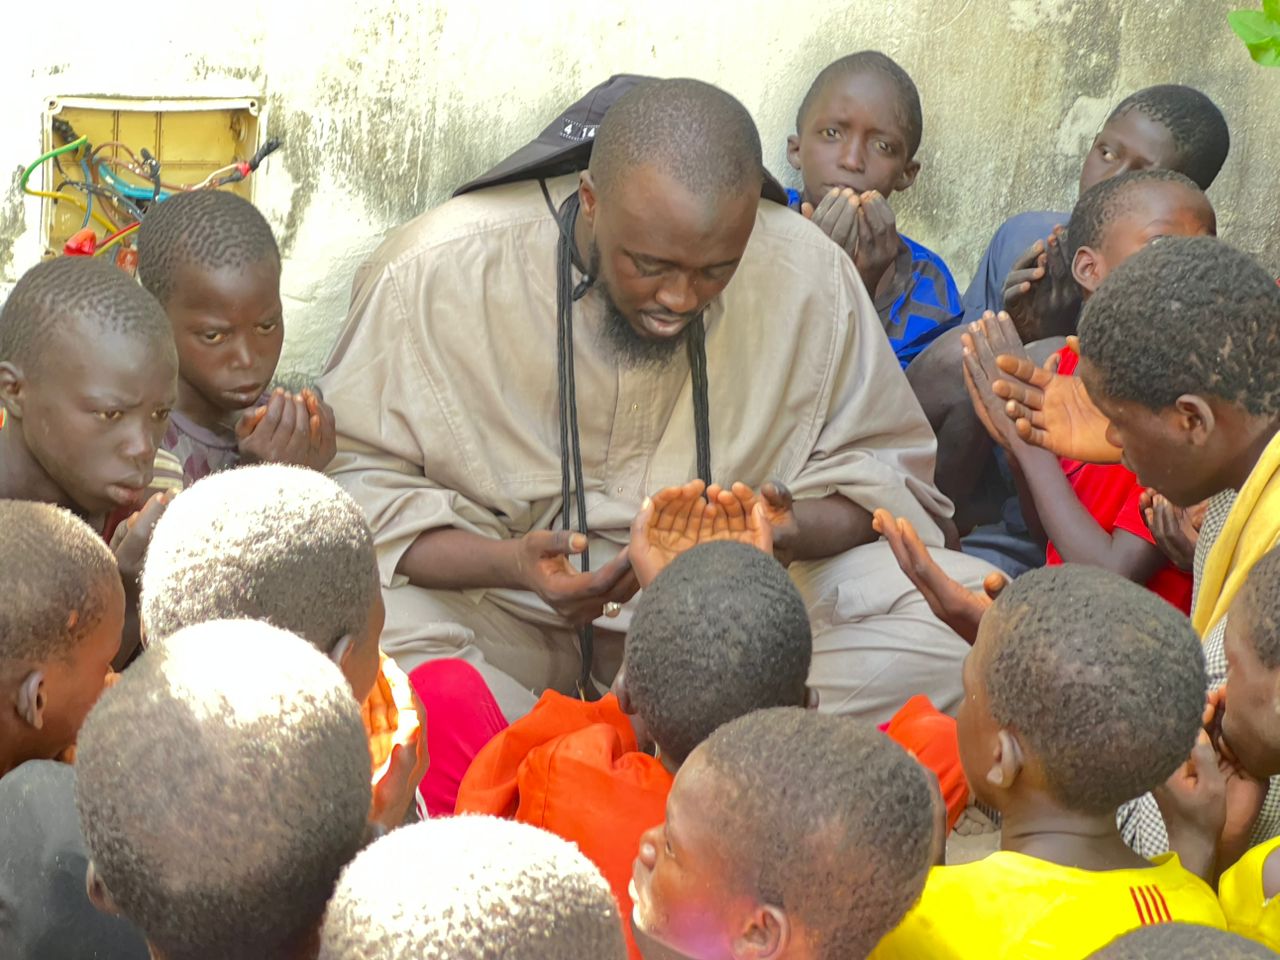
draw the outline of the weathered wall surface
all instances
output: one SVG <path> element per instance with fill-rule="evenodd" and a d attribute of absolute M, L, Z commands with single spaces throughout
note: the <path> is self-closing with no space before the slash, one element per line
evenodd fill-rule
<path fill-rule="evenodd" d="M 1226 12 L 1250 0 L 805 0 L 782 4 L 760 0 L 598 0 L 590 5 L 532 0 L 247 0 L 231 7 L 172 0 L 125 36 L 96 18 L 60 18 L 57 28 L 10 33 L 1 72 L 6 81 L 0 112 L 0 275 L 0 292 L 40 256 L 38 201 L 16 195 L 17 171 L 40 151 L 41 108 L 50 95 L 263 95 L 270 132 L 284 137 L 287 146 L 258 174 L 257 200 L 275 226 L 284 252 L 289 367 L 318 368 L 344 313 L 354 267 L 386 229 L 443 200 L 450 191 L 534 135 L 563 105 L 612 72 L 699 76 L 739 95 L 758 119 L 770 168 L 794 185 L 784 150 L 796 107 L 815 71 L 840 54 L 875 46 L 901 60 L 922 89 L 925 110 L 924 169 L 915 189 L 894 201 L 904 230 L 943 253 L 964 286 L 992 230 L 1009 214 L 1034 207 L 1070 208 L 1082 155 L 1112 104 L 1139 86 L 1181 81 L 1204 89 L 1224 107 L 1233 132 L 1232 156 L 1212 192 L 1223 236 L 1280 266 L 1280 71 L 1255 67 L 1226 25 Z"/>

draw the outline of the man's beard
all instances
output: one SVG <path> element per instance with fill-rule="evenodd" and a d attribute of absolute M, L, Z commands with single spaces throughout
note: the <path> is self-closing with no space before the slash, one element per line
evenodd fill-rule
<path fill-rule="evenodd" d="M 605 312 L 599 335 L 601 343 L 619 366 L 630 369 L 664 366 L 686 345 L 689 326 L 684 327 L 676 336 L 657 339 L 645 337 L 636 330 L 617 305 L 606 283 L 599 279 L 600 251 L 593 242 L 590 252 L 589 274 L 597 280 L 597 287 L 604 300 Z"/>

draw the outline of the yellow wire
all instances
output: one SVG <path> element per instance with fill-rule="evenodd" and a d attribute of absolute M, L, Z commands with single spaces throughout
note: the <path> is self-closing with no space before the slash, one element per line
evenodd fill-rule
<path fill-rule="evenodd" d="M 93 255 L 96 256 L 100 255 L 106 250 L 118 243 L 135 231 L 140 225 L 140 223 L 134 223 L 120 232 L 96 250 Z"/>
<path fill-rule="evenodd" d="M 24 192 L 29 195 L 44 198 L 68 202 L 82 211 L 87 211 L 86 205 L 77 197 L 63 193 L 34 190 L 27 186 Z M 95 210 L 92 215 L 95 220 L 106 228 L 108 232 L 115 232 L 116 227 L 109 221 Z"/>

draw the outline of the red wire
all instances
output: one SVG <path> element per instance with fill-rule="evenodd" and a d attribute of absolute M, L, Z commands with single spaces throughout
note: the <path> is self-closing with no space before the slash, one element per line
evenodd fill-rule
<path fill-rule="evenodd" d="M 140 222 L 135 222 L 105 238 L 100 246 L 104 246 L 125 234 L 129 233 L 135 230 L 140 226 Z"/>

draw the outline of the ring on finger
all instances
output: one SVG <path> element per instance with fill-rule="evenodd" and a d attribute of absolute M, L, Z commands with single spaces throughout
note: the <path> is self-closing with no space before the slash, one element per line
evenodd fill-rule
<path fill-rule="evenodd" d="M 615 601 L 609 601 L 604 604 L 603 611 L 605 616 L 611 618 L 616 618 L 621 612 L 622 608 L 622 604 Z"/>

